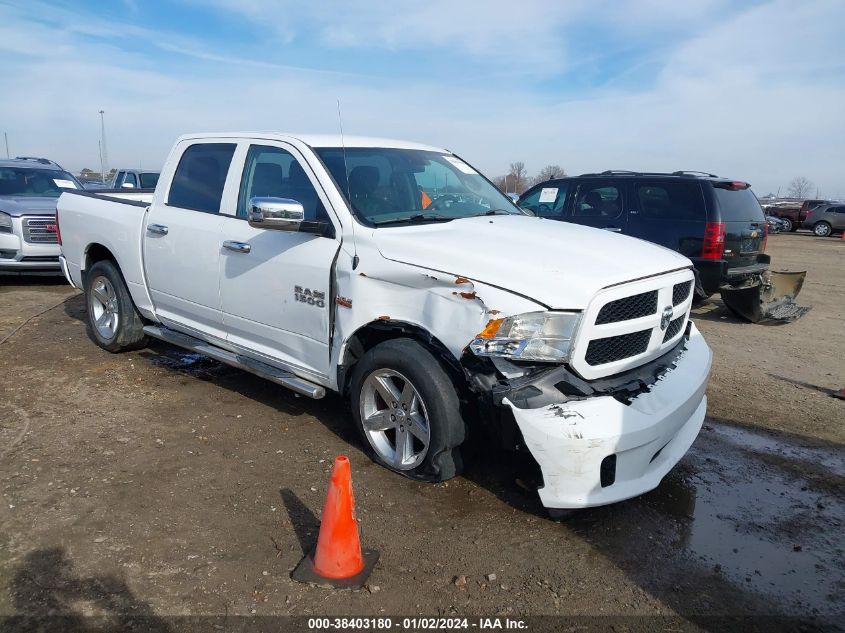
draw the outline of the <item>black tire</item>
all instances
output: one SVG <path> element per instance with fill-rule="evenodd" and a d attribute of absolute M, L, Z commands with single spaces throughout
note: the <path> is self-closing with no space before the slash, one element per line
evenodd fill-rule
<path fill-rule="evenodd" d="M 829 223 L 822 221 L 823 222 L 818 222 L 813 226 L 813 230 L 814 234 L 818 237 L 829 237 L 833 234 L 832 227 Z"/>
<path fill-rule="evenodd" d="M 87 273 L 85 279 L 85 297 L 87 312 L 87 334 L 100 347 L 112 353 L 128 351 L 145 347 L 148 339 L 143 332 L 144 323 L 132 300 L 121 273 L 115 263 L 110 260 L 100 260 L 93 265 Z M 95 322 L 96 302 L 99 300 L 95 297 L 94 288 L 104 280 L 109 284 L 114 294 L 113 309 L 118 320 L 111 336 L 103 335 Z"/>
<path fill-rule="evenodd" d="M 417 341 L 407 338 L 399 338 L 380 343 L 365 353 L 354 367 L 350 381 L 349 400 L 356 426 L 361 436 L 368 455 L 377 463 L 408 478 L 422 481 L 437 482 L 448 480 L 461 472 L 463 466 L 459 448 L 466 436 L 465 423 L 461 414 L 460 400 L 454 384 L 443 366 L 430 351 Z M 376 372 L 381 370 L 396 372 L 407 378 L 424 404 L 430 436 L 427 451 L 419 464 L 409 469 L 399 469 L 387 461 L 376 448 L 364 428 L 362 421 L 362 401 L 365 382 Z"/>
<path fill-rule="evenodd" d="M 782 230 L 786 232 L 791 232 L 797 229 L 789 218 L 781 218 L 781 219 L 784 224 L 784 226 Z"/>

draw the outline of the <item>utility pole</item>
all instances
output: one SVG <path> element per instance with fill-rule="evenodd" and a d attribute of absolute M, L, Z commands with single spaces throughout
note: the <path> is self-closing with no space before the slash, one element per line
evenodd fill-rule
<path fill-rule="evenodd" d="M 105 185 L 105 172 L 103 158 L 102 146 L 102 142 L 98 140 L 98 146 L 101 168 L 101 182 Z"/>
<path fill-rule="evenodd" d="M 104 120 L 104 110 L 100 109 L 99 112 L 101 120 L 101 161 L 103 182 L 105 182 L 106 172 L 108 168 L 108 161 L 106 140 Z"/>
<path fill-rule="evenodd" d="M 8 141 L 8 137 L 7 132 L 4 132 L 5 146 L 6 150 L 7 158 L 10 158 L 9 148 Z"/>

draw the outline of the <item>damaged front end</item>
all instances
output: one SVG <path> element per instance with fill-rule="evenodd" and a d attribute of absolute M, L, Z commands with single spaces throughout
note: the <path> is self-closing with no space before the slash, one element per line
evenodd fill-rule
<path fill-rule="evenodd" d="M 473 390 L 480 397 L 482 420 L 497 426 L 502 441 L 518 449 L 525 448 L 536 463 L 537 477 L 532 481 L 544 506 L 549 509 L 573 509 L 612 503 L 641 494 L 657 486 L 664 475 L 685 454 L 701 427 L 706 407 L 705 391 L 711 362 L 710 350 L 693 324 L 689 323 L 678 343 L 658 358 L 641 366 L 609 377 L 584 381 L 565 364 L 553 365 L 465 354 L 461 362 Z"/>
<path fill-rule="evenodd" d="M 785 323 L 795 321 L 810 310 L 811 306 L 800 306 L 795 303 L 795 299 L 801 290 L 806 276 L 806 271 L 796 272 L 780 272 L 765 270 L 765 271 L 748 276 L 736 282 L 730 282 L 720 287 L 720 293 L 724 303 L 734 314 L 747 321 L 754 323 L 776 322 Z"/>

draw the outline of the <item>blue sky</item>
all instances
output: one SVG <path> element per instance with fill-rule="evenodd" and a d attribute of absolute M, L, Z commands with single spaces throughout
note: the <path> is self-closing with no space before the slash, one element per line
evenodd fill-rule
<path fill-rule="evenodd" d="M 0 131 L 8 131 L 11 153 L 51 156 L 72 169 L 98 166 L 99 108 L 106 111 L 109 163 L 113 166 L 160 166 L 174 138 L 185 132 L 245 129 L 322 132 L 337 131 L 336 99 L 341 99 L 346 133 L 407 138 L 453 149 L 492 177 L 505 172 L 510 161 L 523 160 L 532 173 L 553 162 L 574 173 L 612 168 L 651 170 L 698 169 L 749 180 L 760 194 L 784 189 L 793 176 L 806 175 L 825 196 L 845 196 L 845 37 L 845 4 L 837 0 L 730 2 L 721 0 L 557 1 L 372 1 L 202 0 L 84 2 L 0 1 Z"/>

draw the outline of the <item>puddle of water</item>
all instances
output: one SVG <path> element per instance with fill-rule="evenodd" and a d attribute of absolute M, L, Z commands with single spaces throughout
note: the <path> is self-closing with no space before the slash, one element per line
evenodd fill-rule
<path fill-rule="evenodd" d="M 175 350 L 168 350 L 166 354 L 149 355 L 150 362 L 160 367 L 171 369 L 190 374 L 200 374 L 207 373 L 211 370 L 220 369 L 224 365 L 199 353 L 179 351 Z"/>
<path fill-rule="evenodd" d="M 738 447 L 778 456 L 811 464 L 817 464 L 830 471 L 837 476 L 845 477 L 845 458 L 841 449 L 821 447 L 809 447 L 790 444 L 769 433 L 736 427 L 723 424 L 708 424 L 707 430 L 717 434 L 721 439 Z"/>
<path fill-rule="evenodd" d="M 810 614 L 829 615 L 845 611 L 845 544 L 842 537 L 845 520 L 845 496 L 842 489 L 842 463 L 835 448 L 801 446 L 781 437 L 708 421 L 690 452 L 654 492 L 621 504 L 589 510 L 574 516 L 566 525 L 594 544 L 597 550 L 617 561 L 633 579 L 680 610 L 698 608 L 720 613 Z"/>
<path fill-rule="evenodd" d="M 827 613 L 842 610 L 845 597 L 842 527 L 845 520 L 845 505 L 841 490 L 823 488 L 798 474 L 802 463 L 818 472 L 819 465 L 831 467 L 831 475 L 835 478 L 842 467 L 842 459 L 835 459 L 831 449 L 796 446 L 776 437 L 712 422 L 702 433 L 685 461 L 692 474 L 671 476 L 651 497 L 664 499 L 657 503 L 688 518 L 682 523 L 676 547 L 684 555 L 703 562 L 741 588 L 776 598 L 780 608 Z M 792 467 L 788 472 L 762 460 L 748 449 L 761 453 L 775 454 L 790 460 Z"/>

